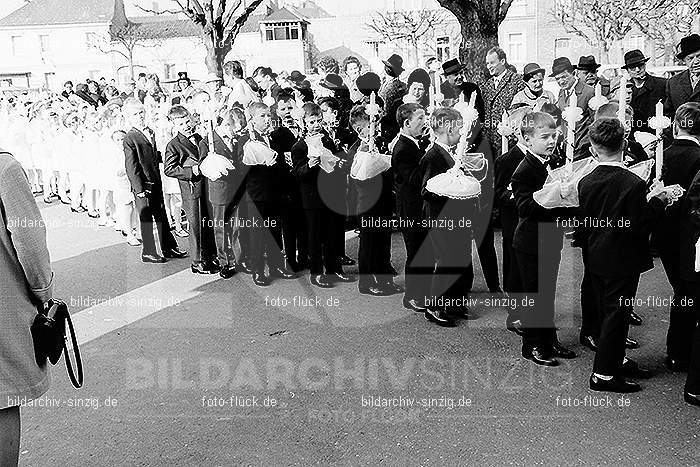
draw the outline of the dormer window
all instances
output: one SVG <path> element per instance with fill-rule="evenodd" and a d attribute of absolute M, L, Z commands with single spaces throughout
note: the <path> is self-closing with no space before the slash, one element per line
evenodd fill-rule
<path fill-rule="evenodd" d="M 301 38 L 302 34 L 300 23 L 284 22 L 278 23 L 268 23 L 264 25 L 265 35 L 265 40 L 269 41 L 288 40 L 297 40 Z"/>

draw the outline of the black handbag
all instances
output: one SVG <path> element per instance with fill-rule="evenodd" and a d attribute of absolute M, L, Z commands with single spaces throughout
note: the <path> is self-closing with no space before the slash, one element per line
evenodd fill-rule
<path fill-rule="evenodd" d="M 45 366 L 47 358 L 52 365 L 56 365 L 60 359 L 62 353 L 65 353 L 66 365 L 71 382 L 76 389 L 83 386 L 83 371 L 80 353 L 73 326 L 66 303 L 52 298 L 44 308 L 39 310 L 31 327 L 36 361 L 39 366 Z M 70 331 L 72 346 L 75 356 L 75 362 L 77 373 L 77 379 L 68 350 L 68 338 L 66 334 L 66 322 Z"/>

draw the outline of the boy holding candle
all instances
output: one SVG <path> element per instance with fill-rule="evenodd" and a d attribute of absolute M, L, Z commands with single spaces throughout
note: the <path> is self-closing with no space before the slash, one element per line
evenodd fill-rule
<path fill-rule="evenodd" d="M 548 175 L 547 166 L 556 146 L 557 134 L 556 123 L 550 115 L 538 111 L 526 115 L 521 122 L 521 132 L 528 152 L 513 174 L 511 184 L 519 219 L 513 238 L 513 247 L 521 276 L 524 293 L 536 294 L 534 307 L 521 311 L 521 317 L 523 335 L 522 356 L 537 364 L 556 367 L 559 363 L 556 358 L 575 358 L 577 354 L 561 345 L 557 337 L 554 321 L 556 286 L 563 242 L 563 230 L 559 220 L 574 215 L 569 208 L 545 209 L 534 200 L 533 194 L 543 187 Z"/>

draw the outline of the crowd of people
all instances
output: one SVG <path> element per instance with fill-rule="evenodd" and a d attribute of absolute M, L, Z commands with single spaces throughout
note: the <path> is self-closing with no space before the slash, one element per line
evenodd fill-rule
<path fill-rule="evenodd" d="M 403 294 L 403 306 L 446 328 L 477 315 L 465 305 L 474 281 L 472 262 L 474 244 L 489 291 L 500 296 L 535 295 L 535 306 L 509 311 L 504 327 L 522 337 L 522 356 L 540 365 L 555 366 L 577 355 L 556 338 L 555 295 L 567 220 L 577 219 L 579 228 L 567 229 L 574 245 L 582 248 L 585 274 L 581 286 L 581 344 L 597 353 L 589 386 L 600 391 L 635 392 L 641 387 L 630 379 L 650 377 L 650 372 L 627 357 L 625 350 L 639 345 L 628 337 L 628 326 L 643 324 L 632 308 L 641 274 L 652 268 L 650 237 L 659 253 L 675 297 L 670 312 L 666 365 L 673 371 L 689 371 L 684 394 L 687 403 L 700 405 L 700 275 L 696 249 L 700 229 L 700 97 L 700 35 L 691 35 L 679 42 L 678 56 L 689 68 L 668 80 L 647 74 L 645 54 L 638 50 L 626 52 L 622 78 L 610 82 L 598 75 L 595 57 L 581 57 L 576 66 L 566 57 L 555 58 L 549 75 L 560 86 L 558 96 L 544 89 L 547 71 L 533 62 L 518 73 L 500 48 L 492 48 L 484 57 L 489 79 L 470 83 L 458 59 L 431 63 L 407 73 L 398 54 L 384 60 L 384 76 L 363 71 L 360 59 L 324 60 L 319 79 L 310 79 L 299 71 L 275 73 L 271 67 L 259 67 L 247 78 L 239 61 L 225 62 L 223 78 L 213 75 L 196 86 L 183 71 L 171 93 L 163 90 L 156 74 L 141 75 L 121 91 L 108 82 L 66 83 L 63 93 L 33 100 L 5 99 L 0 110 L 0 142 L 22 165 L 34 192 L 46 203 L 63 202 L 121 233 L 130 245 L 141 246 L 143 263 L 162 263 L 171 258 L 190 257 L 192 274 L 218 274 L 225 280 L 240 272 L 250 274 L 255 286 L 266 287 L 278 279 L 295 279 L 306 270 L 313 287 L 332 288 L 336 283 L 357 282 L 360 294 L 375 296 Z M 544 207 L 537 196 L 557 168 L 591 158 L 595 167 L 577 183 L 578 206 Z M 406 250 L 405 287 L 394 282 L 397 272 L 392 262 L 391 234 L 400 230 Z M 657 182 L 628 168 L 652 158 L 658 144 L 665 144 L 662 174 Z M 673 124 L 659 140 L 649 124 L 660 100 Z M 360 235 L 357 261 L 345 255 L 345 232 L 356 228 Z M 503 227 L 501 276 L 494 241 L 495 225 Z M 598 223 L 589 219 L 625 219 L 625 228 Z M 581 111 L 574 130 L 566 116 L 573 106 Z M 188 237 L 189 251 L 181 250 L 174 236 Z M 662 187 L 682 186 L 683 196 Z M 343 269 L 357 264 L 358 277 Z"/>

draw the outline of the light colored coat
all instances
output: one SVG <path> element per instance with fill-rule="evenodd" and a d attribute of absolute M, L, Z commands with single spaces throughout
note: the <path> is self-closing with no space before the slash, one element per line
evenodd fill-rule
<path fill-rule="evenodd" d="M 30 328 L 37 313 L 37 305 L 49 300 L 52 296 L 52 273 L 46 241 L 46 229 L 24 171 L 14 157 L 0 149 L 0 386 L 0 410 L 40 396 L 49 389 L 49 377 L 45 366 L 41 368 L 36 363 Z"/>

